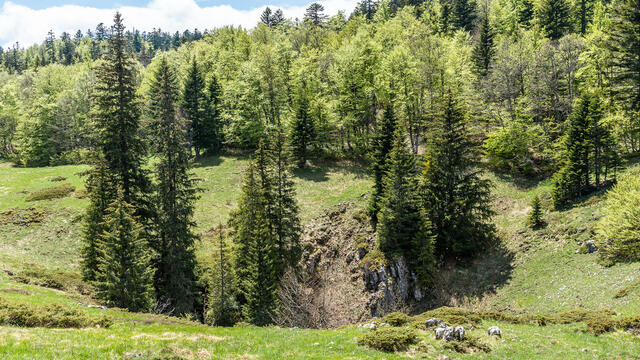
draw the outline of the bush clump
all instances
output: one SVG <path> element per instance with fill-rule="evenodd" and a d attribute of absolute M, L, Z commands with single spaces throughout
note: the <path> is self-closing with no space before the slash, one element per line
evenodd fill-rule
<path fill-rule="evenodd" d="M 69 195 L 75 191 L 75 187 L 68 183 L 61 185 L 37 190 L 28 195 L 25 200 L 28 201 L 37 201 L 55 199 L 63 198 Z"/>
<path fill-rule="evenodd" d="M 24 327 L 68 328 L 101 327 L 106 328 L 112 325 L 112 319 L 108 317 L 90 318 L 84 313 L 80 311 L 62 306 L 58 304 L 46 305 L 16 304 L 10 303 L 3 299 L 0 299 L 0 325 L 6 325 Z"/>
<path fill-rule="evenodd" d="M 631 261 L 640 260 L 640 170 L 635 170 L 624 176 L 608 193 L 602 213 L 603 215 L 596 226 L 596 242 L 602 262 L 610 264 L 621 261 Z"/>
<path fill-rule="evenodd" d="M 468 353 L 481 351 L 482 352 L 490 352 L 491 348 L 486 344 L 482 342 L 479 338 L 468 336 L 464 340 L 460 341 L 450 341 L 444 343 L 444 348 L 459 353 Z"/>
<path fill-rule="evenodd" d="M 377 268 L 381 265 L 386 265 L 387 261 L 385 256 L 383 252 L 377 249 L 367 253 L 365 257 L 361 261 L 361 266 L 366 267 L 372 269 Z"/>
<path fill-rule="evenodd" d="M 592 333 L 598 335 L 608 332 L 615 331 L 615 322 L 612 318 L 604 316 L 598 317 L 592 317 L 584 321 L 587 326 L 587 331 Z"/>
<path fill-rule="evenodd" d="M 392 326 L 403 326 L 407 324 L 411 321 L 411 317 L 403 313 L 395 312 L 391 313 L 390 313 L 383 317 L 382 322 L 386 323 Z"/>
<path fill-rule="evenodd" d="M 378 350 L 390 352 L 405 350 L 410 345 L 417 344 L 418 338 L 416 330 L 412 328 L 385 327 L 370 332 L 358 339 L 358 344 Z"/>

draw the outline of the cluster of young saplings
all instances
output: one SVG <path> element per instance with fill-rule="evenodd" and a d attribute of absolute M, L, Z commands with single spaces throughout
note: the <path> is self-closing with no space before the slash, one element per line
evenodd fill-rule
<path fill-rule="evenodd" d="M 379 320 L 379 324 L 385 324 L 389 326 L 372 327 L 372 331 L 366 333 L 358 340 L 358 344 L 384 351 L 405 351 L 409 346 L 420 343 L 419 330 L 432 330 L 442 322 L 450 326 L 467 326 L 472 328 L 487 320 L 518 324 L 545 326 L 555 324 L 567 324 L 582 323 L 586 325 L 585 331 L 598 335 L 618 329 L 630 331 L 640 331 L 640 316 L 632 317 L 616 317 L 616 312 L 606 309 L 592 310 L 578 308 L 552 315 L 532 314 L 519 315 L 494 312 L 479 312 L 458 308 L 442 307 L 414 316 L 396 312 L 388 314 Z M 477 351 L 490 352 L 491 348 L 478 337 L 467 334 L 464 338 L 443 342 L 443 347 L 453 351 L 466 353 Z M 437 319 L 441 322 L 429 322 L 428 319 Z M 434 324 L 427 329 L 426 323 Z"/>
<path fill-rule="evenodd" d="M 112 325 L 112 319 L 106 316 L 92 317 L 79 310 L 58 304 L 36 305 L 25 303 L 10 303 L 0 297 L 0 325 L 8 326 L 29 327 L 64 328 L 81 328 L 94 327 L 107 328 Z"/>

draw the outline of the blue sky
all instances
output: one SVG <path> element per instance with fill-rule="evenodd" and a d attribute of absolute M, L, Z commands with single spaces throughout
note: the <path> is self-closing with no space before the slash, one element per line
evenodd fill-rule
<path fill-rule="evenodd" d="M 119 10 L 125 19 L 125 26 L 143 31 L 157 28 L 171 32 L 197 28 L 201 30 L 212 29 L 227 25 L 241 26 L 248 29 L 254 27 L 266 5 L 282 8 L 286 18 L 302 18 L 307 6 L 314 1 L 323 4 L 326 15 L 333 15 L 340 11 L 350 14 L 358 0 L 138 0 L 111 0 L 107 1 L 89 0 L 0 0 L 0 46 L 7 47 L 18 41 L 23 47 L 42 42 L 50 29 L 58 36 L 63 32 L 73 33 L 77 30 L 95 29 L 96 25 L 100 23 L 110 24 L 114 13 Z"/>
<path fill-rule="evenodd" d="M 125 0 L 115 1 L 93 0 L 13 0 L 13 3 L 23 5 L 33 9 L 44 9 L 49 7 L 73 4 L 78 5 L 106 9 L 124 6 L 134 6 L 141 7 L 146 5 L 151 1 L 147 0 Z M 268 4 L 286 7 L 295 6 L 299 6 L 307 4 L 308 0 L 272 0 L 270 1 L 260 0 L 198 0 L 196 2 L 201 6 L 230 5 L 238 9 L 244 10 L 256 8 Z M 6 1 L 0 0 L 0 4 Z"/>

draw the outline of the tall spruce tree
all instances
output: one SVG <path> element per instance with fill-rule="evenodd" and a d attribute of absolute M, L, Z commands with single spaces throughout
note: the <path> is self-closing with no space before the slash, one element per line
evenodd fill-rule
<path fill-rule="evenodd" d="M 545 31 L 546 36 L 555 41 L 567 33 L 568 33 L 571 27 L 570 16 L 570 8 L 567 0 L 541 0 L 536 11 L 537 18 L 541 27 Z"/>
<path fill-rule="evenodd" d="M 229 222 L 232 237 L 235 247 L 235 264 L 239 302 L 246 320 L 257 325 L 265 325 L 271 321 L 271 315 L 276 307 L 276 294 L 277 282 L 275 261 L 278 257 L 275 250 L 273 234 L 269 219 L 271 210 L 265 206 L 267 202 L 260 178 L 260 169 L 251 161 L 244 177 L 237 209 L 232 212 Z"/>
<path fill-rule="evenodd" d="M 177 315 L 188 314 L 194 311 L 195 295 L 195 266 L 194 241 L 198 238 L 194 231 L 195 223 L 193 219 L 194 205 L 197 198 L 195 181 L 190 172 L 190 167 L 186 136 L 182 123 L 177 115 L 178 85 L 175 72 L 168 63 L 167 58 L 163 55 L 153 73 L 149 91 L 149 108 L 156 131 L 156 153 L 158 160 L 154 167 L 157 178 L 156 199 L 157 219 L 156 223 L 158 238 L 152 243 L 157 256 L 155 263 L 156 271 L 155 276 L 156 292 L 159 302 L 164 305 L 169 306 L 168 310 Z"/>
<path fill-rule="evenodd" d="M 450 90 L 443 99 L 443 111 L 437 118 L 431 141 L 426 154 L 424 170 L 420 180 L 423 191 L 424 207 L 432 223 L 433 231 L 436 236 L 436 253 L 442 257 L 470 255 L 482 249 L 493 236 L 495 231 L 494 225 L 490 222 L 493 212 L 491 205 L 491 181 L 481 178 L 477 160 L 477 146 L 472 141 L 465 124 L 465 114 Z"/>
<path fill-rule="evenodd" d="M 184 85 L 183 96 L 183 106 L 189 125 L 189 140 L 195 151 L 196 156 L 199 157 L 202 151 L 204 151 L 207 147 L 208 138 L 210 129 L 206 127 L 207 107 L 207 97 L 205 91 L 205 81 L 199 69 L 195 56 L 191 62 Z"/>
<path fill-rule="evenodd" d="M 153 305 L 154 299 L 153 281 L 154 269 L 151 265 L 151 259 L 150 250 L 142 227 L 136 220 L 134 207 L 125 201 L 124 191 L 120 187 L 116 198 L 110 205 L 106 212 L 104 226 L 105 230 L 100 238 L 100 253 L 98 265 L 98 272 L 94 284 L 97 297 L 103 300 L 109 306 L 125 308 L 131 311 L 149 311 Z"/>
<path fill-rule="evenodd" d="M 461 29 L 467 31 L 472 30 L 475 19 L 475 2 L 472 0 L 452 0 L 452 16 L 453 24 L 456 29 Z"/>
<path fill-rule="evenodd" d="M 112 187 L 113 180 L 104 159 L 98 155 L 94 162 L 94 168 L 88 172 L 88 177 L 86 183 L 86 188 L 89 196 L 89 204 L 85 218 L 85 224 L 83 236 L 83 243 L 81 264 L 82 274 L 85 281 L 91 282 L 97 280 L 98 266 L 100 259 L 100 238 L 105 230 L 104 219 L 107 209 L 112 201 L 115 197 L 114 189 Z"/>
<path fill-rule="evenodd" d="M 153 296 L 144 289 L 147 273 L 139 272 L 134 268 L 127 270 L 125 266 L 138 266 L 125 263 L 125 258 L 118 264 L 108 264 L 116 257 L 123 257 L 120 251 L 135 251 L 142 255 L 146 254 L 145 239 L 150 232 L 149 222 L 153 215 L 152 205 L 149 198 L 151 184 L 142 165 L 145 147 L 138 134 L 140 109 L 136 94 L 135 71 L 135 64 L 126 54 L 126 39 L 121 15 L 116 13 L 106 55 L 96 68 L 96 80 L 92 108 L 92 116 L 96 132 L 94 139 L 98 159 L 87 181 L 87 189 L 91 200 L 87 213 L 84 237 L 85 241 L 82 261 L 84 279 L 95 282 L 97 291 L 107 300 L 120 306 L 135 309 L 145 309 Z M 132 223 L 129 234 L 115 234 L 113 228 L 106 241 L 98 239 L 108 227 L 104 217 L 108 215 L 107 204 L 113 204 L 118 189 L 120 198 L 117 205 L 131 211 L 137 220 L 123 218 L 117 221 Z M 139 292 L 131 295 L 112 293 L 116 291 L 130 291 Z M 140 235 L 137 222 L 142 222 L 145 235 Z M 146 260 L 144 256 L 137 260 L 146 267 Z M 125 241 L 129 241 L 132 245 L 120 244 Z M 111 223 L 115 221 L 113 209 Z M 128 271 L 136 272 L 131 275 Z M 133 279 L 132 275 L 140 278 Z"/>
<path fill-rule="evenodd" d="M 232 251 L 222 226 L 221 224 L 217 230 L 214 259 L 212 269 L 213 273 L 211 286 L 211 292 L 209 296 L 209 303 L 207 315 L 207 324 L 218 326 L 232 326 L 236 320 L 237 312 L 237 305 L 235 300 L 234 281 L 235 283 L 234 270 L 232 264 Z"/>
<path fill-rule="evenodd" d="M 314 123 L 310 112 L 308 95 L 303 88 L 298 97 L 296 107 L 296 116 L 292 125 L 291 134 L 291 145 L 294 157 L 298 164 L 298 167 L 303 168 L 306 166 L 306 162 L 308 158 L 309 149 L 313 143 L 316 135 Z"/>
<path fill-rule="evenodd" d="M 108 40 L 108 51 L 95 70 L 96 80 L 93 99 L 93 117 L 96 133 L 96 148 L 104 158 L 108 171 L 115 177 L 112 186 L 122 188 L 124 201 L 134 207 L 136 214 L 144 224 L 152 215 L 152 209 L 148 195 L 151 189 L 151 184 L 147 172 L 143 167 L 143 158 L 146 149 L 139 133 L 140 104 L 136 92 L 136 82 L 135 61 L 127 55 L 127 39 L 121 15 L 116 13 L 111 33 Z"/>
<path fill-rule="evenodd" d="M 367 210 L 374 228 L 377 224 L 377 219 L 380 206 L 380 200 L 383 190 L 383 177 L 386 171 L 389 155 L 393 146 L 394 136 L 396 129 L 396 121 L 392 105 L 388 104 L 385 109 L 384 116 L 377 129 L 373 143 L 373 147 L 372 151 L 373 157 L 373 161 L 372 168 L 374 180 L 374 189 Z"/>
<path fill-rule="evenodd" d="M 554 176 L 553 200 L 555 208 L 561 208 L 565 206 L 571 201 L 590 192 L 592 188 L 590 181 L 592 173 L 596 176 L 596 187 L 600 186 L 601 173 L 606 178 L 610 171 L 615 172 L 618 163 L 616 146 L 607 127 L 602 123 L 603 113 L 601 102 L 599 98 L 586 92 L 577 100 L 573 111 L 568 119 L 567 136 L 565 142 L 565 162 L 563 166 Z"/>
<path fill-rule="evenodd" d="M 205 131 L 206 137 L 204 144 L 209 152 L 214 153 L 218 153 L 222 148 L 224 141 L 221 96 L 222 98 L 222 89 L 217 77 L 213 76 L 208 84 L 206 121 L 207 131 Z"/>
<path fill-rule="evenodd" d="M 417 170 L 415 156 L 408 151 L 406 141 L 406 134 L 401 126 L 395 131 L 393 147 L 388 160 L 388 168 L 384 176 L 384 188 L 380 203 L 379 221 L 377 227 L 379 248 L 389 256 L 402 255 L 406 257 L 414 272 L 418 274 L 422 283 L 428 283 L 433 272 L 435 264 L 434 249 L 434 238 L 430 232 L 430 223 L 420 201 L 417 184 Z"/>
<path fill-rule="evenodd" d="M 613 53 L 611 59 L 614 66 L 614 77 L 612 82 L 616 96 L 623 107 L 636 113 L 630 116 L 638 117 L 637 114 L 640 110 L 640 58 L 640 0 L 618 0 L 610 7 L 611 15 L 611 24 L 608 28 L 608 33 L 607 48 Z"/>
<path fill-rule="evenodd" d="M 296 198 L 295 185 L 292 179 L 290 168 L 290 158 L 288 150 L 286 148 L 286 137 L 283 132 L 277 130 L 274 134 L 271 155 L 274 163 L 273 180 L 274 199 L 273 214 L 273 227 L 276 240 L 276 248 L 279 257 L 278 262 L 280 266 L 278 273 L 279 276 L 283 275 L 286 267 L 296 267 L 300 259 L 302 253 L 300 243 L 301 225 L 299 215 L 299 209 Z"/>
<path fill-rule="evenodd" d="M 472 60 L 473 60 L 476 73 L 483 77 L 487 75 L 495 52 L 494 35 L 489 19 L 488 8 L 483 13 L 483 14 L 479 30 L 479 36 L 472 52 Z"/>

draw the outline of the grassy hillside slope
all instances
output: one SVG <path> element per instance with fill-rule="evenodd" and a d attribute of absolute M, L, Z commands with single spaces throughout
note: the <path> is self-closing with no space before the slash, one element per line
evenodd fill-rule
<path fill-rule="evenodd" d="M 619 331 L 598 336 L 586 332 L 583 323 L 541 326 L 484 321 L 471 330 L 471 335 L 487 343 L 492 349 L 490 353 L 458 354 L 436 342 L 430 332 L 419 331 L 420 343 L 403 353 L 391 354 L 374 351 L 357 345 L 357 338 L 369 330 L 351 327 L 334 330 L 313 330 L 241 327 L 226 329 L 207 327 L 183 320 L 142 314 L 132 314 L 115 309 L 103 310 L 83 306 L 92 302 L 78 276 L 78 250 L 81 245 L 81 216 L 86 205 L 80 173 L 87 169 L 83 165 L 31 169 L 15 168 L 6 162 L 0 165 L 0 268 L 16 272 L 16 277 L 0 272 L 0 297 L 12 303 L 39 304 L 57 303 L 93 316 L 105 314 L 115 320 L 111 328 L 57 329 L 0 326 L 0 359 L 127 359 L 255 359 L 305 358 L 312 359 L 392 359 L 406 357 L 436 357 L 443 354 L 451 358 L 522 359 L 582 359 L 586 358 L 629 359 L 640 353 L 640 338 L 628 332 Z M 559 212 L 550 210 L 551 181 L 522 183 L 510 178 L 489 174 L 495 184 L 496 223 L 502 246 L 485 254 L 468 264 L 447 264 L 425 306 L 453 305 L 482 310 L 551 314 L 579 307 L 592 309 L 611 308 L 621 315 L 638 315 L 640 311 L 640 273 L 640 264 L 634 263 L 604 267 L 597 263 L 597 254 L 579 253 L 580 243 L 592 238 L 591 230 L 599 216 L 604 194 L 594 194 L 571 209 Z M 360 167 L 347 164 L 321 164 L 295 174 L 303 217 L 307 222 L 325 209 L 346 200 L 364 205 L 371 182 Z M 248 160 L 240 156 L 222 156 L 204 160 L 195 170 L 204 191 L 197 205 L 196 218 L 200 232 L 205 233 L 217 224 L 226 220 L 238 197 L 241 174 Z M 542 196 L 547 227 L 536 231 L 526 228 L 525 221 L 531 198 L 537 194 Z M 37 190 L 67 183 L 76 187 L 75 192 L 61 199 L 26 202 L 27 196 Z M 503 339 L 489 339 L 485 330 L 496 323 L 503 329 Z"/>

